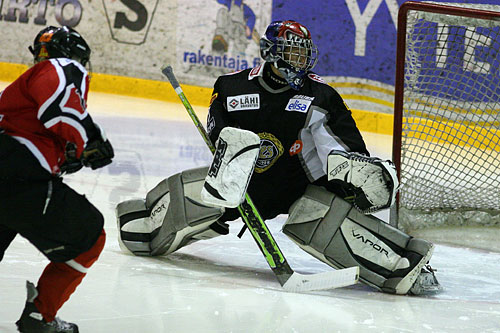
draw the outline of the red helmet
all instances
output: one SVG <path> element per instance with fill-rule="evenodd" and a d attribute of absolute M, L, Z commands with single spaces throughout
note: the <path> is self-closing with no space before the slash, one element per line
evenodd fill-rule
<path fill-rule="evenodd" d="M 286 80 L 294 89 L 298 89 L 302 86 L 304 76 L 316 65 L 318 57 L 318 50 L 312 40 L 309 30 L 305 26 L 295 21 L 290 20 L 286 21 L 276 21 L 271 23 L 267 28 L 265 33 L 260 40 L 260 50 L 262 58 L 266 61 L 273 62 L 278 69 L 284 74 Z"/>

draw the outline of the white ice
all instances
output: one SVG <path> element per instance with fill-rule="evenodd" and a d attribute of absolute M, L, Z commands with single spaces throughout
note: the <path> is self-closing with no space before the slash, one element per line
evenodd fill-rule
<path fill-rule="evenodd" d="M 236 236 L 242 225 L 241 221 L 232 222 L 230 235 L 196 243 L 166 257 L 137 257 L 123 252 L 118 245 L 115 212 L 116 204 L 127 199 L 141 198 L 162 179 L 183 170 L 209 164 L 210 153 L 180 104 L 93 93 L 89 97 L 89 110 L 106 131 L 115 148 L 116 158 L 111 166 L 95 171 L 87 169 L 66 178 L 66 182 L 85 195 L 101 210 L 106 220 L 107 243 L 102 254 L 71 298 L 58 313 L 61 318 L 79 324 L 81 332 L 311 332 L 500 332 L 500 253 L 446 245 L 438 243 L 431 262 L 444 289 L 444 293 L 431 297 L 414 297 L 383 294 L 361 284 L 334 290 L 304 293 L 288 293 L 282 290 L 274 275 L 248 232 L 240 239 Z M 36 281 L 48 262 L 28 241 L 18 236 L 7 251 L 0 265 L 0 333 L 15 332 L 15 323 L 23 309 L 25 298 L 25 280 Z M 333 269 L 302 251 L 280 232 L 285 217 L 281 216 L 267 223 L 293 269 L 303 274 L 320 272 Z M 391 137 L 363 132 L 373 155 L 390 158 Z M 203 108 L 195 108 L 204 124 L 207 111 Z"/>

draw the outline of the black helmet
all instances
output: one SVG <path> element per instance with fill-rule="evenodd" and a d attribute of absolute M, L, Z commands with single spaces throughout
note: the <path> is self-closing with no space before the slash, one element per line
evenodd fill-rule
<path fill-rule="evenodd" d="M 35 62 L 38 62 L 45 59 L 62 57 L 76 60 L 84 66 L 86 65 L 90 58 L 91 51 L 89 46 L 80 34 L 72 28 L 65 26 L 60 27 L 48 26 L 40 31 L 35 38 L 33 45 L 29 47 L 30 52 L 33 54 Z"/>

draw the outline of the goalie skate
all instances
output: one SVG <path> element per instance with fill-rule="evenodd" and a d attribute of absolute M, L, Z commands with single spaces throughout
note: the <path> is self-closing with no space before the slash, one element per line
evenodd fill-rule
<path fill-rule="evenodd" d="M 426 265 L 421 269 L 421 273 L 419 274 L 412 287 L 410 288 L 409 293 L 411 295 L 433 295 L 440 292 L 444 289 L 437 280 L 435 276 L 435 272 L 430 265 Z"/>

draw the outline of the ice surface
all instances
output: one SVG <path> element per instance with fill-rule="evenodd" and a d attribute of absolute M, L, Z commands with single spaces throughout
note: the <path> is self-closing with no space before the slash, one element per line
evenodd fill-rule
<path fill-rule="evenodd" d="M 186 169 L 209 164 L 209 152 L 181 105 L 93 93 L 89 98 L 89 110 L 106 131 L 116 150 L 115 162 L 108 167 L 94 171 L 87 169 L 66 178 L 66 182 L 85 195 L 99 208 L 106 218 L 107 243 L 101 256 L 77 290 L 58 314 L 63 319 L 76 322 L 82 332 L 323 332 L 500 332 L 500 253 L 438 244 L 431 262 L 444 289 L 442 294 L 431 297 L 414 297 L 383 294 L 361 284 L 335 290 L 305 293 L 288 293 L 283 291 L 248 232 L 240 240 L 236 236 L 242 224 L 239 220 L 232 223 L 230 235 L 190 245 L 167 257 L 136 257 L 125 253 L 119 248 L 114 208 L 118 202 L 133 198 L 141 198 L 163 178 Z M 0 333 L 15 332 L 15 322 L 23 309 L 25 298 L 25 280 L 36 281 L 48 261 L 27 240 L 17 236 L 0 264 Z M 320 272 L 332 269 L 302 251 L 280 232 L 285 217 L 281 216 L 267 223 L 292 268 L 303 274 Z M 390 137 L 365 133 L 372 155 L 390 158 Z M 203 123 L 206 115 L 204 108 L 196 108 Z"/>

